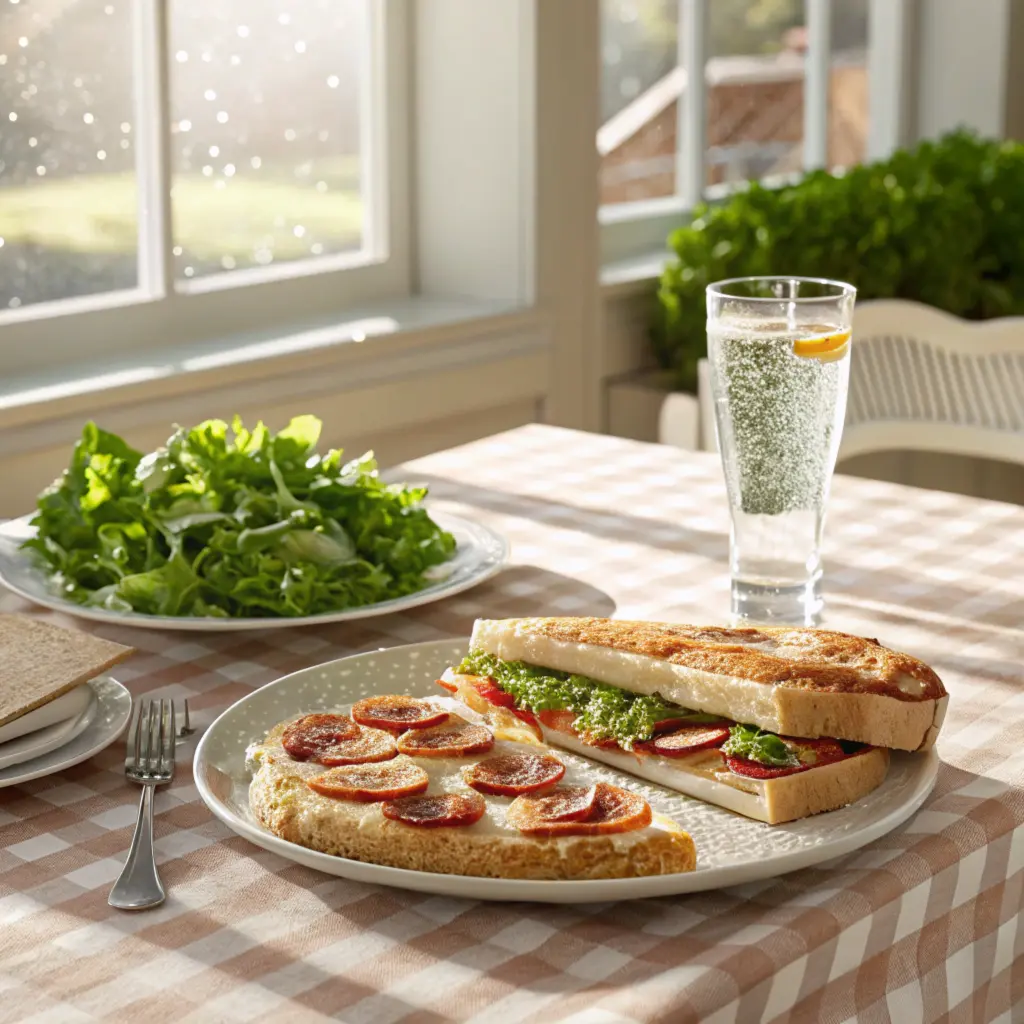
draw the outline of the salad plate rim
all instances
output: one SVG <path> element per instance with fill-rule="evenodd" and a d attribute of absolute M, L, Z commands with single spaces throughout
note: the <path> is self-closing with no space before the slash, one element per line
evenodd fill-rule
<path fill-rule="evenodd" d="M 21 597 L 35 604 L 82 619 L 124 626 L 188 632 L 226 632 L 265 629 L 297 628 L 363 619 L 401 612 L 459 594 L 495 576 L 509 562 L 510 546 L 508 538 L 484 522 L 429 506 L 430 517 L 443 529 L 470 538 L 469 550 L 477 549 L 476 558 L 447 576 L 411 594 L 362 606 L 298 617 L 243 617 L 233 618 L 186 616 L 160 616 L 139 612 L 122 612 L 75 603 L 53 593 L 48 587 L 45 575 L 30 556 L 11 546 L 11 541 L 29 538 L 28 528 L 34 513 L 0 522 L 0 583 Z M 450 560 L 439 565 L 438 569 L 452 565 L 466 549 L 461 542 Z M 35 587 L 28 586 L 24 580 L 12 579 L 11 567 L 16 567 Z"/>

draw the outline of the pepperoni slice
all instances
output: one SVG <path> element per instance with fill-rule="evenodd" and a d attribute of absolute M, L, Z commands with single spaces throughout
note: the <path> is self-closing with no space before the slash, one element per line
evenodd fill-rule
<path fill-rule="evenodd" d="M 456 718 L 444 724 L 425 729 L 407 731 L 398 738 L 397 745 L 399 751 L 410 756 L 427 757 L 464 757 L 472 754 L 485 753 L 494 747 L 494 737 L 490 730 L 482 725 L 472 724 Z"/>
<path fill-rule="evenodd" d="M 730 732 L 729 727 L 691 724 L 679 727 L 673 731 L 659 734 L 650 740 L 636 744 L 635 749 L 668 757 L 681 757 L 703 750 L 720 747 L 729 738 Z"/>
<path fill-rule="evenodd" d="M 282 736 L 282 744 L 287 753 L 293 758 L 300 761 L 316 760 L 319 754 L 341 742 L 352 739 L 359 734 L 359 727 L 346 716 L 338 714 L 317 713 L 304 716 L 288 726 Z"/>
<path fill-rule="evenodd" d="M 552 837 L 574 835 L 600 835 L 632 831 L 648 826 L 652 819 L 651 808 L 645 799 L 639 795 L 606 783 L 596 783 L 592 809 L 585 819 L 577 820 L 552 820 L 545 813 L 547 796 L 519 796 L 509 807 L 506 821 L 525 835 Z"/>
<path fill-rule="evenodd" d="M 388 762 L 349 765 L 331 768 L 326 772 L 307 781 L 307 785 L 316 792 L 332 798 L 363 802 L 372 802 L 392 800 L 425 792 L 429 783 L 429 776 L 422 768 L 409 762 L 401 763 Z"/>
<path fill-rule="evenodd" d="M 486 805 L 484 799 L 476 793 L 458 794 L 449 794 L 426 796 L 413 796 L 386 803 L 381 807 L 384 817 L 413 826 L 428 828 L 469 826 L 480 820 L 485 812 Z"/>
<path fill-rule="evenodd" d="M 675 731 L 680 725 L 680 720 L 677 718 L 665 718 L 655 722 L 653 729 L 654 734 L 658 734 L 662 733 Z"/>
<path fill-rule="evenodd" d="M 405 695 L 390 695 L 367 698 L 359 701 L 353 705 L 351 713 L 354 720 L 363 725 L 396 731 L 426 728 L 443 723 L 449 718 L 448 713 L 432 706 L 427 702 Z"/>
<path fill-rule="evenodd" d="M 799 766 L 787 767 L 768 766 L 743 757 L 725 756 L 726 764 L 732 772 L 738 775 L 759 780 L 767 780 L 785 777 L 840 760 L 852 755 L 846 753 L 838 742 L 832 739 L 825 738 L 816 740 L 794 739 L 786 739 L 793 746 L 801 762 Z"/>
<path fill-rule="evenodd" d="M 386 761 L 395 757 L 398 751 L 394 739 L 391 734 L 385 731 L 371 728 L 361 728 L 355 737 L 337 743 L 317 755 L 313 760 L 327 767 L 359 764 Z"/>
<path fill-rule="evenodd" d="M 558 758 L 550 754 L 517 753 L 496 756 L 477 763 L 466 770 L 464 774 L 466 784 L 482 793 L 504 796 L 515 796 L 540 790 L 555 784 L 565 775 L 565 766 Z"/>
<path fill-rule="evenodd" d="M 545 823 L 555 823 L 583 821 L 590 817 L 596 809 L 597 793 L 596 786 L 587 787 L 581 786 L 559 786 L 549 793 L 532 798 L 530 805 L 530 814 Z"/>

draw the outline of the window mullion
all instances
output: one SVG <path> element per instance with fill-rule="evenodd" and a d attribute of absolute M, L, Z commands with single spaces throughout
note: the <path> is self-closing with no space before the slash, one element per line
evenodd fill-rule
<path fill-rule="evenodd" d="M 883 160 L 907 141 L 907 106 L 910 65 L 909 52 L 912 30 L 912 13 L 910 0 L 870 0 L 868 27 L 869 34 L 868 57 L 869 119 L 867 154 L 869 160 Z"/>
<path fill-rule="evenodd" d="M 134 7 L 136 110 L 135 123 L 136 161 L 138 180 L 138 271 L 140 288 L 154 297 L 170 295 L 174 291 L 173 238 L 171 202 L 171 178 L 169 56 L 169 4 L 163 0 L 136 0 Z"/>
<path fill-rule="evenodd" d="M 677 148 L 676 163 L 677 191 L 687 206 L 696 206 L 702 199 L 705 181 L 706 126 L 707 122 L 705 69 L 707 57 L 708 0 L 679 0 L 678 21 L 679 30 L 678 63 L 683 70 L 684 88 L 678 105 L 677 122 Z"/>
<path fill-rule="evenodd" d="M 805 0 L 805 9 L 807 32 L 807 49 L 805 67 L 804 96 L 804 168 L 810 170 L 826 167 L 828 160 L 828 134 L 831 49 L 831 23 L 832 5 L 831 0 Z"/>

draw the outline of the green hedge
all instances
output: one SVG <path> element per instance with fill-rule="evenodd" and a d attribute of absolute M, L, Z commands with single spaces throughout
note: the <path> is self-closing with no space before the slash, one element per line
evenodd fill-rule
<path fill-rule="evenodd" d="M 894 154 L 890 159 L 835 175 L 822 171 L 811 173 L 795 185 L 773 190 L 753 184 L 719 205 L 699 207 L 691 224 L 674 231 L 668 242 L 678 258 L 664 270 L 658 293 L 659 311 L 651 334 L 656 356 L 681 390 L 695 391 L 697 360 L 706 354 L 705 289 L 709 282 L 750 275 L 787 274 L 835 278 L 856 284 L 859 299 L 896 298 L 916 300 L 973 320 L 1024 313 L 1024 144 L 983 141 L 964 131 Z"/>

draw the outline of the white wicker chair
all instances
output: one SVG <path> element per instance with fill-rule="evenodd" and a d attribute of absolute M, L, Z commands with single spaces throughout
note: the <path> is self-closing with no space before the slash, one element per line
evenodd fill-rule
<path fill-rule="evenodd" d="M 981 322 L 967 321 L 915 302 L 888 300 L 863 303 L 856 309 L 848 409 L 839 458 L 888 450 L 924 450 L 1000 459 L 1024 464 L 1024 318 L 1004 318 Z"/>

